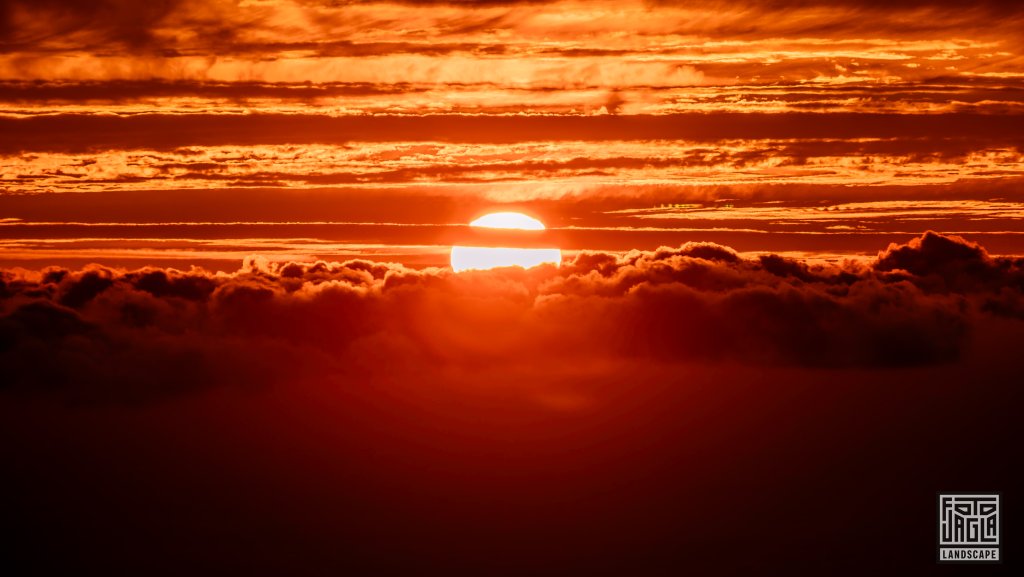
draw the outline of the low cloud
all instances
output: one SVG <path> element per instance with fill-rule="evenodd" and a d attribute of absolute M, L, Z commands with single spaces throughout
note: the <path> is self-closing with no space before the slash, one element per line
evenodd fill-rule
<path fill-rule="evenodd" d="M 234 274 L 154 269 L 126 271 L 94 266 L 81 270 L 5 271 L 0 279 L 0 353 L 7 390 L 29 392 L 59 389 L 84 400 L 142 400 L 222 384 L 262 386 L 320 374 L 343 380 L 398 364 L 451 367 L 543 363 L 555 367 L 606 359 L 808 367 L 887 367 L 954 363 L 969 344 L 976 324 L 988 317 L 1021 318 L 1024 271 L 1023 260 L 990 257 L 982 247 L 962 239 L 930 232 L 905 244 L 890 246 L 871 263 L 813 264 L 776 255 L 745 258 L 727 247 L 705 242 L 623 254 L 584 252 L 562 266 L 456 274 L 444 269 L 415 270 L 398 265 L 364 261 L 272 264 L 252 257 Z"/>

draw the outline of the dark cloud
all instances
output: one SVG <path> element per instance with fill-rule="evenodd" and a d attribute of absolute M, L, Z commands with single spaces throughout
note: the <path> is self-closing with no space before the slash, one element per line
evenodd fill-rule
<path fill-rule="evenodd" d="M 155 40 L 152 34 L 152 28 L 165 18 L 182 3 L 178 0 L 158 0 L 147 2 L 135 2 L 128 0 L 5 0 L 0 6 L 0 47 L 5 51 L 32 46 L 36 42 L 65 37 L 79 37 L 89 43 L 122 42 L 126 47 L 135 48 L 150 46 Z M 46 23 L 46 29 L 24 26 L 30 22 L 35 24 Z"/>
<path fill-rule="evenodd" d="M 191 47 L 180 43 L 167 30 L 178 32 L 187 31 L 189 36 L 198 39 L 197 44 L 211 49 L 223 49 L 234 42 L 239 31 L 247 25 L 254 25 L 258 19 L 250 15 L 239 19 L 229 18 L 231 11 L 238 9 L 237 3 L 229 2 L 198 3 L 187 0 L 156 0 L 144 2 L 129 0 L 4 0 L 0 5 L 0 52 L 41 52 L 87 50 L 97 54 L 141 54 L 162 57 L 179 55 L 179 50 Z"/>
<path fill-rule="evenodd" d="M 404 362 L 467 366 L 483 363 L 513 364 L 523 358 L 556 366 L 568 359 L 602 358 L 700 362 L 734 362 L 767 366 L 862 367 L 913 366 L 955 362 L 971 341 L 971 331 L 984 316 L 1019 317 L 1015 304 L 1024 290 L 1024 273 L 1019 261 L 989 257 L 981 247 L 958 238 L 929 233 L 906 244 L 890 246 L 873 265 L 817 266 L 772 254 L 749 260 L 722 246 L 704 242 L 619 256 L 586 251 L 561 267 L 459 274 L 364 261 L 272 264 L 255 259 L 233 274 L 151 269 L 127 272 L 94 266 L 78 271 L 51 268 L 40 273 L 4 273 L 0 339 L 6 387 L 18 392 L 65 386 L 76 399 L 142 399 L 211 384 L 270 384 L 308 373 L 349 375 L 355 366 L 372 371 L 376 363 L 360 364 L 368 346 L 384 364 L 399 356 Z"/>
<path fill-rule="evenodd" d="M 922 279 L 922 283 L 942 283 L 940 288 L 949 287 L 956 290 L 996 289 L 1009 283 L 1019 289 L 1024 278 L 1015 262 L 1008 259 L 993 260 L 982 246 L 954 236 L 946 236 L 930 231 L 904 245 L 893 244 L 880 254 L 876 269 L 883 271 L 903 270 Z"/>
<path fill-rule="evenodd" d="M 176 115 L 150 114 L 128 116 L 69 114 L 23 118 L 0 118 L 0 152 L 105 150 L 114 148 L 167 150 L 189 146 L 372 142 L 515 143 L 525 141 L 555 141 L 682 140 L 702 142 L 742 139 L 836 139 L 881 138 L 925 139 L 955 134 L 960 138 L 986 138 L 1020 145 L 1020 134 L 1024 133 L 1024 115 L 1003 116 L 959 113 L 923 115 L 834 113 L 825 116 L 813 113 L 754 114 L 715 112 L 687 114 L 583 117 L 579 116 L 522 117 L 498 116 L 427 115 L 417 117 L 395 116 L 357 116 L 325 117 L 314 114 L 249 114 L 240 116 L 207 114 Z"/>

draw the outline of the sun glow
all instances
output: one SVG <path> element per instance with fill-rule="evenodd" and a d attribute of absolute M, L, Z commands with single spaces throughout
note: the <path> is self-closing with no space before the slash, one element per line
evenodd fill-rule
<path fill-rule="evenodd" d="M 453 246 L 451 252 L 451 265 L 454 271 L 459 272 L 469 270 L 485 270 L 494 268 L 515 266 L 529 268 L 548 263 L 558 266 L 561 261 L 561 251 L 557 248 L 525 248 Z M 513 229 L 528 231 L 539 231 L 545 229 L 544 223 L 534 218 L 520 213 L 510 212 L 499 212 L 485 215 L 471 222 L 469 226 L 482 228 Z"/>
<path fill-rule="evenodd" d="M 534 218 L 521 213 L 509 212 L 499 212 L 485 215 L 471 222 L 469 226 L 490 228 L 530 230 L 544 230 L 545 226 L 542 222 Z"/>

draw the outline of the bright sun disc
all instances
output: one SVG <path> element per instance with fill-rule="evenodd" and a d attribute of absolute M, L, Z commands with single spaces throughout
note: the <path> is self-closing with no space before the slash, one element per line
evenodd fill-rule
<path fill-rule="evenodd" d="M 524 214 L 512 212 L 499 212 L 485 215 L 471 222 L 469 226 L 491 228 L 531 230 L 545 230 L 544 224 L 540 221 Z"/>
<path fill-rule="evenodd" d="M 516 266 L 527 268 L 549 263 L 558 266 L 561 261 L 561 251 L 556 248 L 526 248 L 453 246 L 451 252 L 451 266 L 455 272 L 470 270 L 484 270 L 502 267 Z M 469 226 L 487 228 L 529 230 L 533 231 L 546 229 L 541 221 L 523 214 L 512 212 L 500 212 L 485 215 L 471 222 Z"/>

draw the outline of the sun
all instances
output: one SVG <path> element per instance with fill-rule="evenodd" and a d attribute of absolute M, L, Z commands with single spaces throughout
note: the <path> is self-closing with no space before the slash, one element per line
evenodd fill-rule
<path fill-rule="evenodd" d="M 526 268 L 547 264 L 558 266 L 561 262 L 561 251 L 557 248 L 474 247 L 470 246 L 453 246 L 451 250 L 451 267 L 456 272 L 471 270 L 485 270 L 494 268 L 515 266 Z M 495 212 L 480 217 L 470 223 L 472 227 L 495 229 L 508 229 L 528 231 L 545 231 L 545 225 L 537 219 L 521 213 L 511 212 Z"/>
<path fill-rule="evenodd" d="M 544 230 L 545 226 L 542 222 L 534 218 L 521 213 L 511 212 L 499 212 L 488 214 L 480 217 L 470 223 L 470 226 L 490 228 L 532 230 Z"/>

